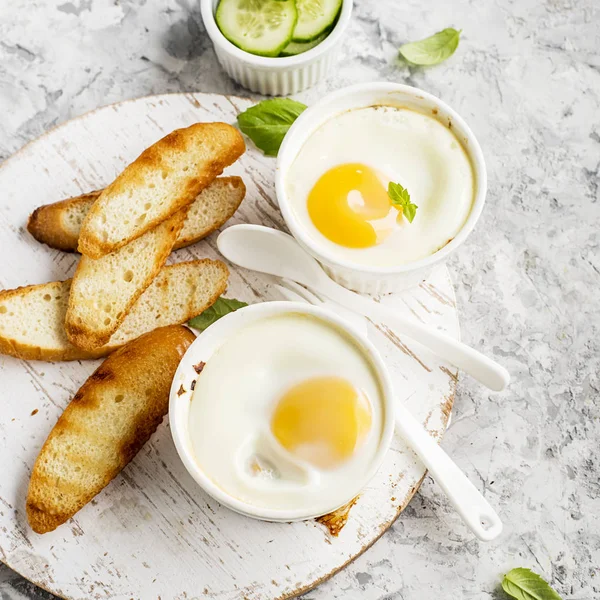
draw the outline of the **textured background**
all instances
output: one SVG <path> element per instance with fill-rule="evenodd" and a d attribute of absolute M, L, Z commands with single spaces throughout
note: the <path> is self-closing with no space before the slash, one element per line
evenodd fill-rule
<path fill-rule="evenodd" d="M 305 596 L 310 599 L 395 600 L 504 598 L 497 586 L 503 573 L 515 566 L 528 566 L 545 576 L 563 596 L 579 600 L 600 598 L 600 344 L 597 339 L 600 327 L 600 4 L 595 0 L 489 0 L 359 1 L 345 43 L 345 57 L 328 82 L 298 97 L 307 102 L 346 84 L 380 79 L 416 85 L 446 100 L 469 122 L 483 146 L 489 169 L 489 199 L 476 231 L 451 262 L 465 341 L 503 361 L 514 377 L 509 392 L 492 395 L 465 377 L 460 382 L 453 423 L 442 444 L 498 509 L 506 526 L 500 540 L 481 544 L 468 533 L 430 478 L 391 530 L 376 545 L 336 577 Z M 246 94 L 221 72 L 202 24 L 197 3 L 184 0 L 11 0 L 0 5 L 0 161 L 54 125 L 104 104 L 150 94 L 185 91 Z M 451 25 L 464 30 L 460 47 L 450 61 L 429 69 L 409 68 L 397 59 L 397 46 Z M 0 566 L 0 599 L 52 598 Z"/>

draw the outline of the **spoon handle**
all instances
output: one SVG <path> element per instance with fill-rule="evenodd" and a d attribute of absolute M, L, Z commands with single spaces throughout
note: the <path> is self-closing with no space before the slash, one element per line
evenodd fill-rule
<path fill-rule="evenodd" d="M 385 323 L 398 333 L 404 334 L 427 347 L 440 357 L 463 370 L 493 391 L 500 391 L 506 388 L 510 380 L 510 376 L 507 370 L 499 364 L 471 347 L 441 332 L 412 320 L 408 319 L 385 306 L 349 290 L 329 279 L 322 282 L 317 291 L 344 306 L 377 321 Z"/>
<path fill-rule="evenodd" d="M 442 488 L 450 502 L 459 514 L 464 522 L 478 538 L 484 541 L 490 541 L 499 536 L 502 530 L 502 524 L 496 512 L 483 496 L 460 469 L 404 406 L 398 402 L 396 409 L 396 431 L 403 437 L 427 468 L 435 481 Z"/>

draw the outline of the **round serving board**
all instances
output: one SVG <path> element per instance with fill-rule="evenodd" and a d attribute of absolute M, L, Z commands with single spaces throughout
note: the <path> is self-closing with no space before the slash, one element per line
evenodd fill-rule
<path fill-rule="evenodd" d="M 29 528 L 24 509 L 29 476 L 38 451 L 61 412 L 99 362 L 93 361 L 58 363 L 29 362 L 2 356 L 0 360 L 2 395 L 0 418 L 0 559 L 15 571 L 54 594 L 71 599 L 173 599 L 210 598 L 214 600 L 288 598 L 314 587 L 364 551 L 387 530 L 412 497 L 426 473 L 424 467 L 400 439 L 395 439 L 380 471 L 360 496 L 339 536 L 334 538 L 324 526 L 314 521 L 278 524 L 255 521 L 223 508 L 200 490 L 181 464 L 171 438 L 167 419 L 138 455 L 115 480 L 71 520 L 50 534 L 37 535 Z M 200 121 L 231 122 L 253 102 L 239 97 L 204 94 L 175 94 L 140 99 L 101 108 L 58 127 L 23 148 L 0 167 L 0 288 L 10 288 L 71 277 L 78 257 L 41 246 L 26 232 L 27 217 L 38 206 L 105 186 L 146 147 L 174 129 Z M 397 336 L 382 325 L 370 326 L 370 335 L 392 371 L 399 397 L 438 440 L 445 430 L 456 387 L 457 371 L 409 339 Z M 230 224 L 246 222 L 286 229 L 276 203 L 273 183 L 275 160 L 264 156 L 250 144 L 247 153 L 227 172 L 243 176 L 248 194 Z M 446 267 L 439 267 L 420 288 L 381 299 L 397 310 L 458 337 L 459 329 L 452 285 Z M 271 278 L 232 267 L 228 295 L 252 303 L 279 298 Z M 218 256 L 215 233 L 206 240 L 173 254 L 172 261 Z"/>

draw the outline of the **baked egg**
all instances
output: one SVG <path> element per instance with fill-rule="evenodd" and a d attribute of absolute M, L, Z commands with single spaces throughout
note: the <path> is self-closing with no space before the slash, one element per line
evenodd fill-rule
<path fill-rule="evenodd" d="M 205 475 L 227 494 L 255 507 L 285 510 L 301 510 L 311 514 L 321 514 L 350 500 L 359 480 L 363 481 L 372 470 L 382 438 L 384 412 L 382 390 L 373 367 L 364 352 L 349 335 L 317 317 L 295 313 L 261 319 L 242 328 L 223 343 L 207 362 L 195 386 L 189 412 L 188 430 L 195 460 Z"/>
<path fill-rule="evenodd" d="M 373 106 L 344 112 L 328 120 L 312 133 L 300 150 L 287 175 L 286 190 L 292 207 L 301 224 L 316 241 L 341 258 L 372 266 L 396 266 L 420 260 L 434 253 L 453 239 L 467 221 L 474 200 L 475 180 L 472 165 L 464 148 L 451 129 L 430 115 L 408 109 L 389 106 Z M 401 205 L 393 203 L 387 192 L 389 182 L 398 183 L 410 193 L 410 201 L 418 207 L 411 223 Z"/>

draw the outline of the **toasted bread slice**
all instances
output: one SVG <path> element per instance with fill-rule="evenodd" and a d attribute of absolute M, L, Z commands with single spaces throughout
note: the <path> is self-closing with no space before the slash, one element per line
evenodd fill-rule
<path fill-rule="evenodd" d="M 55 425 L 42 448 L 33 467 L 26 503 L 27 516 L 32 529 L 38 533 L 47 533 L 67 521 L 104 488 L 132 459 L 156 430 L 168 410 L 170 388 L 176 370 L 183 355 L 196 336 L 183 326 L 171 326 L 154 330 L 131 342 L 107 358 L 82 386 Z"/>
<path fill-rule="evenodd" d="M 244 183 L 239 176 L 217 178 L 199 194 L 190 206 L 186 220 L 173 249 L 181 248 L 196 243 L 220 227 L 231 218 L 243 200 L 246 191 Z M 39 207 L 30 216 L 27 227 L 31 235 L 40 242 L 56 249 L 71 252 L 76 252 L 82 221 L 101 192 L 97 191 Z"/>
<path fill-rule="evenodd" d="M 184 129 L 175 130 L 146 150 L 118 176 L 116 180 L 102 192 L 87 214 L 82 225 L 78 246 L 81 253 L 93 258 L 98 258 L 114 251 L 139 237 L 193 202 L 200 192 L 210 184 L 226 167 L 234 162 L 245 150 L 243 138 L 235 128 L 225 123 L 198 123 Z"/>
<path fill-rule="evenodd" d="M 208 308 L 225 292 L 228 274 L 227 268 L 223 262 L 204 259 L 164 267 L 156 278 L 141 296 L 106 346 L 90 351 L 80 349 L 70 343 L 64 330 L 71 280 L 31 286 L 0 292 L 0 353 L 28 360 L 62 361 L 95 358 L 105 356 L 130 341 L 155 328 L 184 323 Z"/>
<path fill-rule="evenodd" d="M 97 259 L 82 256 L 72 281 L 69 303 L 65 323 L 65 329 L 70 342 L 85 350 L 92 350 L 106 344 L 125 318 L 130 309 L 144 291 L 150 284 L 166 261 L 181 230 L 188 209 L 184 208 L 154 229 L 112 253 Z"/>

